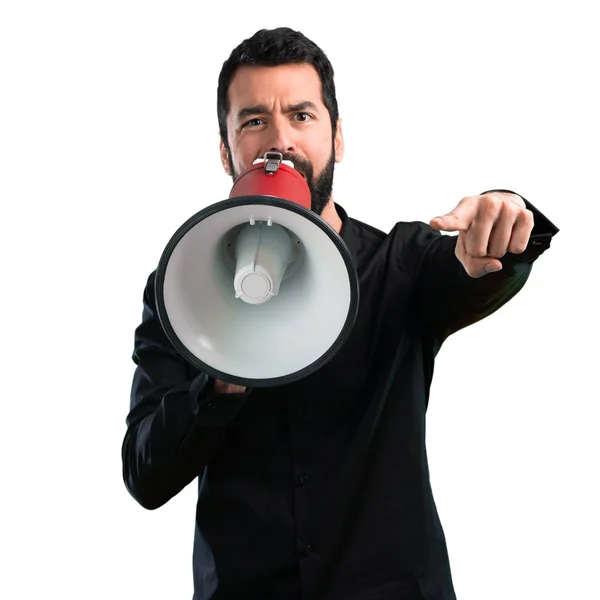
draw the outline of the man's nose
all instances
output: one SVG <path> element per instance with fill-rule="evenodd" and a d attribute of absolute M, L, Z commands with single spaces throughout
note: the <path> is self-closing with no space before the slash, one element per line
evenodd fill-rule
<path fill-rule="evenodd" d="M 268 142 L 268 151 L 275 151 L 283 153 L 281 154 L 290 153 L 296 153 L 296 143 L 293 131 L 289 124 L 280 123 L 272 125 Z"/>

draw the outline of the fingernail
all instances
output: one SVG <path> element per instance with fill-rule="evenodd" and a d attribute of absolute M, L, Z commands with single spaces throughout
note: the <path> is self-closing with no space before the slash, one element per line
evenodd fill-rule
<path fill-rule="evenodd" d="M 485 272 L 488 273 L 496 272 L 501 270 L 502 268 L 502 266 L 498 267 L 493 263 L 487 263 L 485 267 Z"/>

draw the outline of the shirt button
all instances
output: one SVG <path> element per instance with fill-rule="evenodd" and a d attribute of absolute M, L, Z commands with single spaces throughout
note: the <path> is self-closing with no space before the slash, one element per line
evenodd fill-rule
<path fill-rule="evenodd" d="M 301 542 L 299 550 L 302 555 L 307 556 L 312 552 L 312 545 Z"/>
<path fill-rule="evenodd" d="M 215 402 L 211 402 L 206 405 L 206 407 L 209 409 L 214 409 L 216 407 L 216 403 Z"/>
<path fill-rule="evenodd" d="M 309 476 L 305 474 L 303 475 L 301 475 L 298 480 L 298 486 L 300 486 L 304 485 L 308 482 L 309 478 Z"/>
<path fill-rule="evenodd" d="M 305 411 L 303 407 L 299 406 L 298 406 L 294 408 L 293 413 L 296 416 L 301 416 L 303 415 Z"/>

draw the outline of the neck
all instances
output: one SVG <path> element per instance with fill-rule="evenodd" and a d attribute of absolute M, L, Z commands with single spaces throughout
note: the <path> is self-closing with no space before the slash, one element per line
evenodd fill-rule
<path fill-rule="evenodd" d="M 339 234 L 341 230 L 342 226 L 342 222 L 335 208 L 333 197 L 331 197 L 329 201 L 321 213 L 321 217 L 328 223 L 332 226 L 335 231 Z"/>

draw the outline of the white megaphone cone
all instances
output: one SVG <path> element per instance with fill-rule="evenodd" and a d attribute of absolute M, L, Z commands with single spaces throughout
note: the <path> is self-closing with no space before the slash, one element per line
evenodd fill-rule
<path fill-rule="evenodd" d="M 211 205 L 193 216 L 177 230 L 163 252 L 156 273 L 155 293 L 158 315 L 168 338 L 185 359 L 211 376 L 230 383 L 253 387 L 281 385 L 311 374 L 331 359 L 348 337 L 358 311 L 358 279 L 349 250 L 335 230 L 311 209 L 310 190 L 304 178 L 277 153 L 268 152 L 263 161 L 254 164 L 236 179 L 229 199 Z"/>

